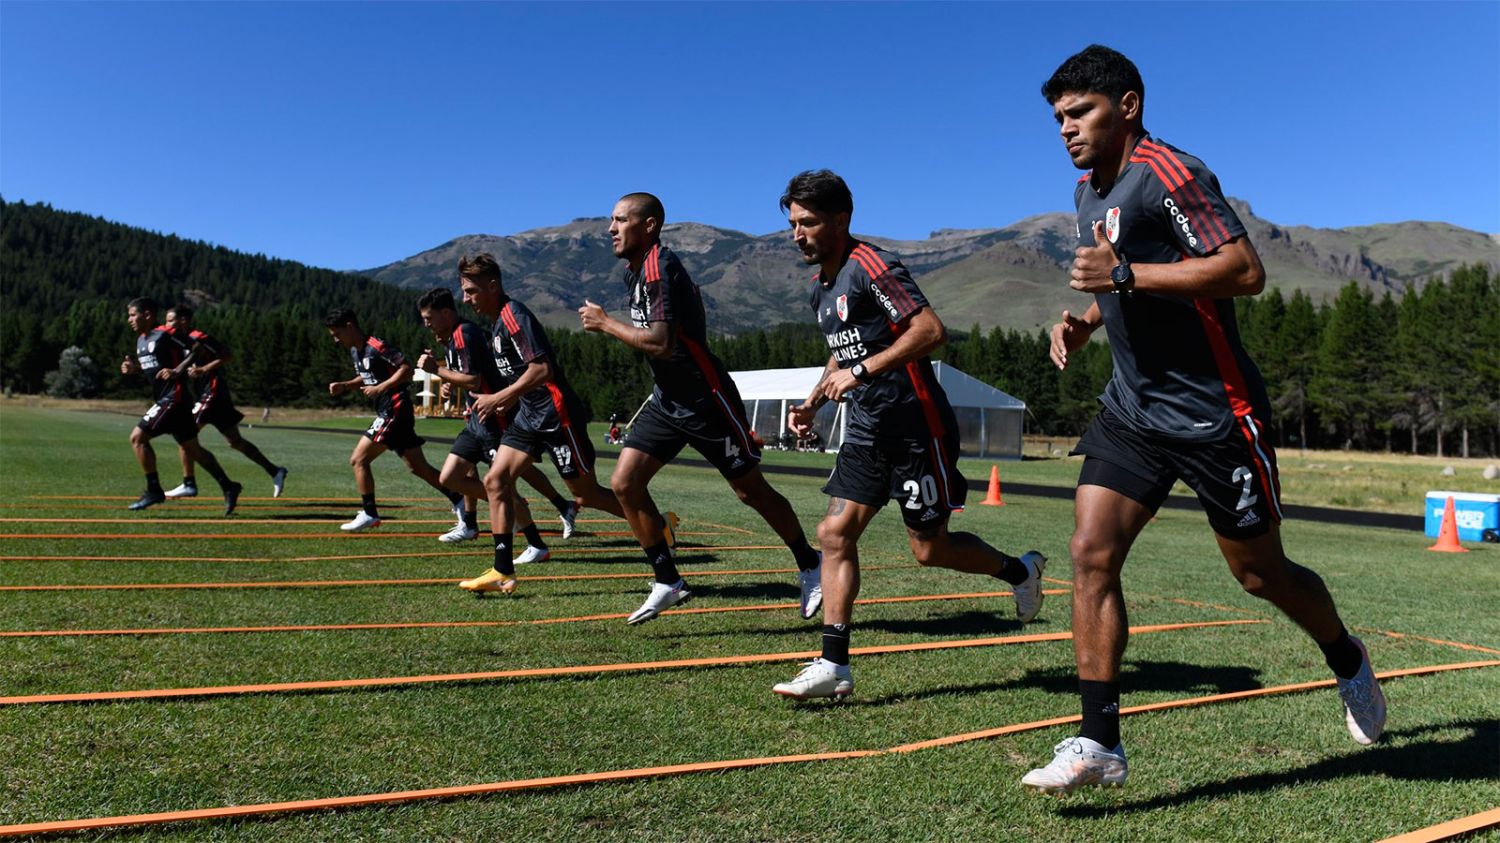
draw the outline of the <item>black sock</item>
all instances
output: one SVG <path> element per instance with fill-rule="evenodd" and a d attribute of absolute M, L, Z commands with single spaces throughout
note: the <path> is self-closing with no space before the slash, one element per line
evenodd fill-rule
<path fill-rule="evenodd" d="M 1078 683 L 1082 702 L 1082 721 L 1080 736 L 1095 741 L 1111 751 L 1120 744 L 1119 717 L 1119 681 L 1109 682 L 1084 680 L 1080 679 Z"/>
<path fill-rule="evenodd" d="M 565 499 L 560 496 L 550 498 L 551 504 L 556 508 L 559 513 L 566 513 L 572 504 L 572 502 Z"/>
<path fill-rule="evenodd" d="M 148 492 L 162 493 L 162 489 L 160 483 L 158 474 L 155 472 L 145 474 Z"/>
<path fill-rule="evenodd" d="M 1029 572 L 1026 566 L 1016 557 L 1003 554 L 1004 560 L 999 571 L 995 576 L 1012 585 L 1021 585 L 1029 576 Z"/>
<path fill-rule="evenodd" d="M 508 577 L 514 576 L 515 572 L 513 557 L 513 533 L 494 533 L 494 561 L 493 566 L 496 571 Z"/>
<path fill-rule="evenodd" d="M 465 510 L 463 518 L 464 525 L 469 529 L 473 530 L 477 530 L 477 511 L 473 511 Z"/>
<path fill-rule="evenodd" d="M 546 550 L 547 546 L 534 522 L 526 527 L 522 529 L 522 533 L 530 546 Z"/>
<path fill-rule="evenodd" d="M 182 485 L 196 488 L 196 481 L 195 476 L 189 474 L 183 476 Z"/>
<path fill-rule="evenodd" d="M 1363 664 L 1363 656 L 1358 647 L 1351 640 L 1346 629 L 1341 628 L 1339 638 L 1332 642 L 1318 645 L 1324 654 L 1327 665 L 1339 678 L 1350 679 L 1357 674 Z"/>
<path fill-rule="evenodd" d="M 848 624 L 825 624 L 822 628 L 822 658 L 835 664 L 847 666 L 849 662 L 850 631 Z"/>
<path fill-rule="evenodd" d="M 444 490 L 445 497 L 449 500 L 450 504 L 457 505 L 461 503 L 464 497 L 461 494 L 448 490 Z"/>
<path fill-rule="evenodd" d="M 376 496 L 372 493 L 361 496 L 363 510 L 369 517 L 379 518 L 376 506 Z"/>
<path fill-rule="evenodd" d="M 206 449 L 201 449 L 198 462 L 214 479 L 221 489 L 226 489 L 233 484 L 213 454 Z"/>
<path fill-rule="evenodd" d="M 820 564 L 821 560 L 817 552 L 809 544 L 806 540 L 805 535 L 799 535 L 797 539 L 787 545 L 792 552 L 796 563 L 799 570 L 804 571 L 812 570 Z"/>
<path fill-rule="evenodd" d="M 673 561 L 667 545 L 664 541 L 645 549 L 646 557 L 653 570 L 656 582 L 668 585 L 675 585 L 682 579 Z"/>
<path fill-rule="evenodd" d="M 241 442 L 240 447 L 236 449 L 260 467 L 269 475 L 274 477 L 279 467 L 275 465 L 251 442 L 246 440 Z"/>

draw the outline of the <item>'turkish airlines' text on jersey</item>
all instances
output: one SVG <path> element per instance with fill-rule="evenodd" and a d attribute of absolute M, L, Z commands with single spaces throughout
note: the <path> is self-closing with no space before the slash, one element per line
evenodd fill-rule
<path fill-rule="evenodd" d="M 810 302 L 831 353 L 840 368 L 847 368 L 888 347 L 906 330 L 909 318 L 929 304 L 909 273 L 894 255 L 864 242 L 854 241 L 846 260 L 833 279 L 825 279 L 819 271 L 811 285 Z M 848 418 L 846 441 L 868 445 L 878 440 L 939 438 L 958 429 L 945 392 L 936 379 L 929 359 L 925 357 L 874 377 L 871 383 L 853 389 L 846 399 Z"/>
<path fill-rule="evenodd" d="M 1138 291 L 1121 294 L 1107 293 L 1095 295 L 1107 332 L 1115 371 L 1101 399 L 1123 421 L 1145 432 L 1180 440 L 1208 440 L 1226 436 L 1237 417 L 1252 414 L 1268 419 L 1269 405 L 1261 375 L 1241 345 L 1232 299 L 1194 298 Z M 1118 180 L 1102 195 L 1094 189 L 1091 174 L 1079 180 L 1075 193 L 1079 246 L 1094 246 L 1093 223 L 1101 222 L 1114 249 L 1133 264 L 1162 264 L 1210 254 L 1230 240 L 1245 235 L 1245 229 L 1221 191 L 1216 176 L 1198 159 L 1148 136 L 1139 142 Z"/>

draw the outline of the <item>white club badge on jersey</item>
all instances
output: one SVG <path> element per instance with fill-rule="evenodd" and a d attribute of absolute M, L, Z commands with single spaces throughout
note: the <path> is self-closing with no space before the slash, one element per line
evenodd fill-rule
<path fill-rule="evenodd" d="M 846 294 L 837 297 L 836 302 L 836 308 L 837 314 L 841 321 L 847 321 L 848 313 L 848 298 Z"/>
<path fill-rule="evenodd" d="M 1120 231 L 1120 216 L 1121 210 L 1119 206 L 1108 209 L 1105 218 L 1105 233 L 1107 238 L 1111 244 L 1117 243 Z"/>

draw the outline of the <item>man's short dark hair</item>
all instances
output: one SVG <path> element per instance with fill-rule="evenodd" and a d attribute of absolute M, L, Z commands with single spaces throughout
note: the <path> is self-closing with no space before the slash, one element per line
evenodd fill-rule
<path fill-rule="evenodd" d="M 498 262 L 491 253 L 481 253 L 477 255 L 461 257 L 458 262 L 458 269 L 460 276 L 476 281 L 482 281 L 493 280 L 499 284 L 502 280 L 502 274 Z"/>
<path fill-rule="evenodd" d="M 1132 61 L 1119 52 L 1103 45 L 1093 44 L 1067 59 L 1041 88 L 1042 94 L 1050 105 L 1066 93 L 1090 94 L 1097 93 L 1105 95 L 1117 105 L 1126 92 L 1136 91 L 1144 103 L 1144 85 L 1138 69 Z"/>
<path fill-rule="evenodd" d="M 634 192 L 621 197 L 620 201 L 630 201 L 638 208 L 645 218 L 656 218 L 658 222 L 658 232 L 665 223 L 665 214 L 664 207 L 660 199 L 651 193 L 643 192 Z"/>
<path fill-rule="evenodd" d="M 133 308 L 139 313 L 147 313 L 154 314 L 158 312 L 158 306 L 156 301 L 149 297 L 139 297 L 132 300 L 128 303 L 128 308 Z"/>
<path fill-rule="evenodd" d="M 339 306 L 331 309 L 327 312 L 324 322 L 326 328 L 338 328 L 350 325 L 357 325 L 357 317 L 353 309 L 345 306 Z"/>
<path fill-rule="evenodd" d="M 419 311 L 424 311 L 436 309 L 441 310 L 456 310 L 455 300 L 451 291 L 443 287 L 435 287 L 423 293 L 418 302 Z"/>
<path fill-rule="evenodd" d="M 170 311 L 180 318 L 186 318 L 190 320 L 194 317 L 194 311 L 192 306 L 182 303 L 171 306 Z"/>
<path fill-rule="evenodd" d="M 827 169 L 803 171 L 792 178 L 780 199 L 780 206 L 783 212 L 788 211 L 793 203 L 823 214 L 852 213 L 853 209 L 852 195 L 847 185 L 841 177 Z"/>

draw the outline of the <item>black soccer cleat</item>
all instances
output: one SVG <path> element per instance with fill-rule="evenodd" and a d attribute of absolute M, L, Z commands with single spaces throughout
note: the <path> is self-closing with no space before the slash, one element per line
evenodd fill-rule
<path fill-rule="evenodd" d="M 138 500 L 128 506 L 128 510 L 133 511 L 143 510 L 157 504 L 165 502 L 166 498 L 164 493 L 160 490 L 155 490 L 147 489 Z"/>
<path fill-rule="evenodd" d="M 224 490 L 225 512 L 225 517 L 233 514 L 237 505 L 238 500 L 243 488 L 241 484 L 232 481 Z"/>

